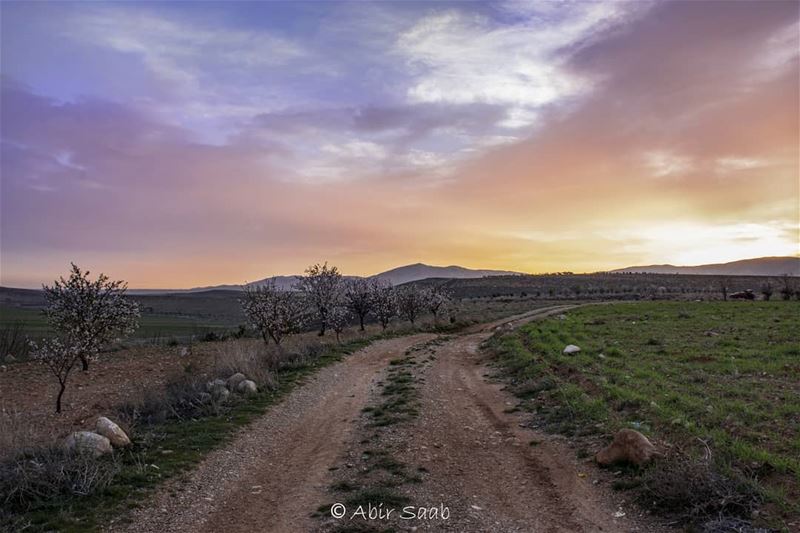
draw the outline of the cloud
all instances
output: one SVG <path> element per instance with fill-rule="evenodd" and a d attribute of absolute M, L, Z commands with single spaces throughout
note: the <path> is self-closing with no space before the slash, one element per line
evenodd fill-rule
<path fill-rule="evenodd" d="M 692 160 L 689 157 L 662 150 L 650 151 L 644 153 L 643 158 L 645 166 L 649 169 L 652 175 L 656 177 L 678 176 L 684 174 L 693 168 Z"/>
<path fill-rule="evenodd" d="M 423 18 L 398 38 L 395 50 L 407 63 L 413 76 L 407 95 L 410 101 L 464 104 L 479 102 L 506 106 L 508 115 L 503 125 L 508 128 L 521 128 L 535 123 L 540 108 L 585 92 L 592 86 L 592 79 L 576 75 L 565 66 L 565 58 L 558 52 L 587 38 L 595 31 L 617 21 L 627 6 L 620 4 L 583 2 L 566 4 L 557 14 L 546 5 L 526 6 L 522 4 L 510 4 L 505 7 L 517 16 L 513 24 L 500 24 L 486 16 L 454 10 L 436 12 Z"/>

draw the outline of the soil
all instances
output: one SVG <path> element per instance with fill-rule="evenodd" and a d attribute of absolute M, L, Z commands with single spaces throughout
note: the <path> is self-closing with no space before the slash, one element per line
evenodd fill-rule
<path fill-rule="evenodd" d="M 401 528 L 409 530 L 574 532 L 579 531 L 659 531 L 663 528 L 628 504 L 609 488 L 609 473 L 598 470 L 589 459 L 579 460 L 565 439 L 536 432 L 523 424 L 522 414 L 510 412 L 516 400 L 489 376 L 491 371 L 480 358 L 479 345 L 495 330 L 563 311 L 569 307 L 558 306 L 475 327 L 461 335 L 437 338 L 435 334 L 421 334 L 377 342 L 314 375 L 258 420 L 245 428 L 229 446 L 211 453 L 192 473 L 164 485 L 143 508 L 109 525 L 108 530 L 146 532 L 179 531 L 269 531 L 280 532 L 309 531 L 320 528 L 320 520 L 312 516 L 319 507 L 336 500 L 329 487 L 342 475 L 336 471 L 363 436 L 364 416 L 361 409 L 375 401 L 390 362 L 423 345 L 431 354 L 416 375 L 418 417 L 387 430 L 400 462 L 421 467 L 421 482 L 402 488 L 416 505 L 449 507 L 448 521 L 411 520 Z M 340 528 L 357 525 L 340 522 Z"/>

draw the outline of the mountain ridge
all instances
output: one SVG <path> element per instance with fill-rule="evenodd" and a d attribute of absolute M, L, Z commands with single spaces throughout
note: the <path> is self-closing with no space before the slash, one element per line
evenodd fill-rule
<path fill-rule="evenodd" d="M 800 276 L 800 257 L 784 256 L 772 256 L 739 260 L 723 263 L 717 263 L 687 266 L 679 266 L 668 264 L 633 266 L 608 271 L 612 273 L 638 273 L 661 274 L 710 275 L 761 276 L 780 276 L 785 275 Z"/>

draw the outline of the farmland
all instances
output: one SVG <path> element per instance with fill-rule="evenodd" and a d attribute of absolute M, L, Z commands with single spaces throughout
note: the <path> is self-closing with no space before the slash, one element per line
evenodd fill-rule
<path fill-rule="evenodd" d="M 652 302 L 585 306 L 493 339 L 491 346 L 520 401 L 519 409 L 536 414 L 533 423 L 550 431 L 593 442 L 592 435 L 607 434 L 624 427 L 638 429 L 673 449 L 701 449 L 707 444 L 720 471 L 756 482 L 778 526 L 783 513 L 799 513 L 800 471 L 800 307 L 794 302 Z M 566 344 L 577 344 L 582 350 L 576 355 L 561 354 Z"/>

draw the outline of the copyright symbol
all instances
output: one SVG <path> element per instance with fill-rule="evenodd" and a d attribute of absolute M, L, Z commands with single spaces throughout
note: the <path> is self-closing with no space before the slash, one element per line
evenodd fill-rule
<path fill-rule="evenodd" d="M 346 508 L 344 504 L 340 503 L 336 503 L 331 506 L 330 512 L 332 517 L 338 519 L 344 517 L 346 513 Z"/>

